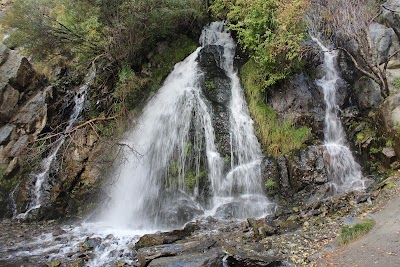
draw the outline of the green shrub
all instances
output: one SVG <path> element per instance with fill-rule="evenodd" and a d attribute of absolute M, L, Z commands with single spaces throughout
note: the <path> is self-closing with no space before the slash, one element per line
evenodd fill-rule
<path fill-rule="evenodd" d="M 242 48 L 250 53 L 251 57 L 261 70 L 262 81 L 266 87 L 274 84 L 278 81 L 283 79 L 293 72 L 299 69 L 302 65 L 302 43 L 306 36 L 305 26 L 302 19 L 307 8 L 307 1 L 303 0 L 286 1 L 270 0 L 237 0 L 233 1 L 221 0 L 215 0 L 211 6 L 211 10 L 216 17 L 226 19 L 229 28 L 237 33 L 238 41 Z"/>
<path fill-rule="evenodd" d="M 345 245 L 363 236 L 369 232 L 373 227 L 375 225 L 375 221 L 371 219 L 364 219 L 362 222 L 358 223 L 353 226 L 343 226 L 339 237 L 339 244 L 341 245 Z"/>

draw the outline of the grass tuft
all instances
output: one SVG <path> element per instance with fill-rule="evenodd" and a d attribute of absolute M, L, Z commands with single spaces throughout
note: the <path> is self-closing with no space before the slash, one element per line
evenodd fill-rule
<path fill-rule="evenodd" d="M 353 226 L 346 226 L 342 227 L 341 232 L 339 238 L 339 245 L 345 245 L 365 235 L 372 229 L 376 222 L 372 219 L 364 219 L 362 222 L 358 223 Z"/>
<path fill-rule="evenodd" d="M 287 120 L 281 122 L 273 109 L 263 102 L 264 86 L 264 82 L 265 78 L 255 62 L 250 59 L 243 67 L 241 71 L 241 79 L 244 85 L 249 105 L 249 110 L 256 125 L 256 129 L 257 135 L 265 150 L 269 155 L 277 157 L 288 153 L 303 146 L 310 136 L 311 132 L 310 128 L 306 127 L 297 128 L 291 121 Z"/>

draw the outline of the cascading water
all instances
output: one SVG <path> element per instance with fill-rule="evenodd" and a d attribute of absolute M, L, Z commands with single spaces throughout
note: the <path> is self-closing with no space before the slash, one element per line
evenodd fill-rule
<path fill-rule="evenodd" d="M 33 196 L 26 211 L 26 212 L 14 216 L 18 219 L 23 219 L 33 210 L 39 209 L 45 201 L 45 197 L 43 191 L 43 184 L 48 180 L 51 167 L 53 162 L 56 158 L 58 152 L 64 143 L 66 138 L 66 133 L 68 133 L 80 115 L 84 105 L 86 92 L 88 87 L 93 81 L 95 77 L 96 71 L 92 71 L 86 78 L 84 83 L 79 89 L 76 93 L 74 100 L 75 105 L 73 109 L 69 119 L 66 127 L 63 132 L 57 140 L 53 143 L 49 154 L 46 158 L 42 160 L 40 168 L 40 172 L 35 174 L 31 174 L 31 178 L 35 181 L 33 193 Z"/>
<path fill-rule="evenodd" d="M 323 45 L 318 39 L 314 38 L 313 39 L 320 47 L 324 54 L 324 64 L 325 76 L 315 82 L 324 89 L 323 90 L 326 107 L 325 119 L 324 138 L 325 148 L 329 156 L 329 160 L 328 173 L 330 181 L 333 187 L 334 193 L 343 192 L 353 190 L 361 190 L 365 188 L 365 181 L 363 178 L 359 164 L 354 159 L 350 150 L 346 145 L 346 138 L 338 113 L 339 109 L 336 100 L 337 83 L 340 78 L 335 65 L 338 51 L 336 50 L 330 50 Z"/>
<path fill-rule="evenodd" d="M 131 247 L 143 234 L 180 225 L 198 216 L 213 216 L 225 219 L 221 214 L 229 214 L 228 218 L 244 218 L 263 215 L 271 211 L 274 206 L 263 194 L 261 177 L 261 166 L 262 153 L 254 131 L 238 76 L 233 67 L 235 44 L 229 33 L 225 31 L 222 23 L 213 23 L 204 30 L 200 40 L 202 45 L 182 62 L 177 64 L 158 92 L 148 103 L 133 129 L 127 133 L 121 144 L 124 152 L 120 159 L 120 164 L 116 166 L 110 188 L 110 200 L 105 206 L 97 221 L 93 222 L 85 222 L 75 227 L 64 227 L 65 234 L 56 238 L 49 234 L 44 234 L 30 243 L 17 245 L 19 252 L 6 259 L 11 260 L 29 256 L 31 258 L 46 256 L 47 260 L 65 258 L 65 255 L 77 254 L 86 237 L 103 241 L 93 252 L 87 266 L 107 266 L 121 259 L 130 265 L 135 259 Z M 229 81 L 230 100 L 225 107 L 228 115 L 224 117 L 230 137 L 230 151 L 222 153 L 215 127 L 215 107 L 205 95 L 202 86 L 205 74 L 199 65 L 199 55 L 210 46 L 218 46 L 219 67 Z M 15 246 L 9 251 L 15 251 Z"/>
<path fill-rule="evenodd" d="M 254 134 L 253 123 L 249 115 L 238 76 L 233 67 L 235 44 L 229 33 L 224 31 L 222 23 L 213 23 L 204 30 L 200 39 L 202 46 L 182 62 L 176 65 L 157 95 L 147 105 L 135 128 L 125 137 L 125 160 L 117 169 L 111 192 L 111 200 L 104 214 L 104 219 L 120 226 L 146 227 L 150 228 L 176 224 L 175 217 L 182 217 L 178 224 L 193 219 L 189 214 L 199 215 L 204 213 L 211 216 L 225 205 L 236 203 L 234 217 L 259 216 L 269 211 L 271 204 L 263 194 L 261 186 L 261 176 L 260 165 L 262 156 L 260 146 Z M 200 83 L 202 75 L 197 60 L 201 51 L 209 45 L 215 45 L 223 48 L 220 57 L 220 67 L 231 80 L 231 91 L 232 97 L 229 108 L 230 114 L 231 153 L 229 172 L 224 171 L 226 161 L 217 149 L 215 134 L 212 121 L 213 113 L 211 105 L 203 95 Z M 208 194 L 199 194 L 209 183 Z M 131 148 L 135 148 L 136 152 L 132 154 Z M 193 171 L 188 170 L 190 164 Z"/>

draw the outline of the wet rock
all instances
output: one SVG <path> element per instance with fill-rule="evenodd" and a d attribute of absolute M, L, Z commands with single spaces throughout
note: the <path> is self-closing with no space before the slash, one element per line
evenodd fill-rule
<path fill-rule="evenodd" d="M 286 88 L 281 90 L 270 90 L 268 96 L 267 103 L 279 114 L 282 119 L 288 119 L 292 121 L 297 125 L 306 125 L 312 128 L 313 133 L 318 136 L 322 136 L 324 117 L 324 111 L 325 107 L 322 90 L 316 86 L 314 80 L 304 73 L 296 75 L 286 84 L 281 88 Z"/>
<path fill-rule="evenodd" d="M 197 216 L 205 213 L 191 200 L 186 197 L 182 197 L 171 201 L 165 201 L 161 204 L 163 208 L 161 213 L 162 221 L 168 225 L 169 227 L 172 226 L 178 227 L 189 221 L 193 220 Z"/>
<path fill-rule="evenodd" d="M 222 260 L 223 256 L 218 254 L 210 253 L 190 253 L 192 254 L 187 254 L 176 256 L 170 257 L 166 257 L 158 258 L 150 262 L 148 266 L 151 267 L 177 266 L 182 267 L 202 267 L 206 266 L 211 267 L 218 267 L 222 266 Z M 139 265 L 142 266 L 144 265 Z"/>
<path fill-rule="evenodd" d="M 83 242 L 82 247 L 83 251 L 93 250 L 100 246 L 102 241 L 101 238 L 89 238 L 89 237 Z"/>
<path fill-rule="evenodd" d="M 154 266 L 150 264 L 158 264 L 156 266 L 171 266 L 169 265 L 158 265 L 162 262 L 166 263 L 164 260 L 154 261 L 155 259 L 168 257 L 177 256 L 172 262 L 176 262 L 177 265 L 179 261 L 182 264 L 186 264 L 187 260 L 195 254 L 200 253 L 206 256 L 208 260 L 210 255 L 221 255 L 222 251 L 219 249 L 212 249 L 212 251 L 208 251 L 217 243 L 213 240 L 202 241 L 193 241 L 185 243 L 175 244 L 167 244 L 144 248 L 139 249 L 137 255 L 140 266 Z M 197 260 L 193 262 L 194 265 L 197 261 Z M 181 265 L 184 266 L 192 266 L 190 265 Z"/>
<path fill-rule="evenodd" d="M 224 49 L 222 46 L 214 45 L 208 45 L 200 51 L 198 59 L 200 68 L 204 74 L 201 84 L 202 91 L 207 99 L 210 103 L 212 108 L 213 114 L 212 120 L 216 135 L 216 139 L 218 147 L 218 150 L 223 156 L 230 155 L 230 135 L 229 112 L 229 104 L 231 97 L 231 92 L 230 88 L 231 82 L 230 78 L 226 75 L 225 71 L 221 68 L 221 56 Z"/>
<path fill-rule="evenodd" d="M 9 124 L 6 125 L 0 128 L 0 145 L 3 145 L 9 142 L 12 133 L 15 129 L 15 125 Z"/>
<path fill-rule="evenodd" d="M 224 204 L 219 207 L 218 208 L 215 213 L 215 217 L 223 219 L 229 219 L 234 218 L 239 214 L 240 210 L 241 203 L 237 202 L 229 202 L 231 203 Z"/>
<path fill-rule="evenodd" d="M 135 245 L 135 249 L 138 250 L 142 248 L 150 247 L 160 245 L 166 244 L 170 244 L 183 239 L 189 236 L 195 231 L 199 229 L 197 225 L 194 223 L 188 223 L 183 229 L 179 230 L 174 230 L 170 232 L 164 232 L 152 234 L 147 234 L 141 237 L 137 243 Z"/>
<path fill-rule="evenodd" d="M 250 255 L 242 254 L 238 254 L 236 255 L 231 255 L 226 258 L 226 262 L 228 266 L 235 267 L 251 267 L 255 266 L 274 267 L 279 267 L 284 266 L 282 261 L 275 258 L 271 258 L 259 256 Z"/>

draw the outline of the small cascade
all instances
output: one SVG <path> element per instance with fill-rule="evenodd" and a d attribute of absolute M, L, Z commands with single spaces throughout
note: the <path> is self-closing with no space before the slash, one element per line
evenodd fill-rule
<path fill-rule="evenodd" d="M 338 84 L 338 80 L 340 79 L 336 66 L 336 62 L 338 51 L 336 50 L 330 50 L 323 45 L 318 39 L 314 38 L 313 39 L 320 47 L 324 54 L 324 64 L 325 76 L 322 78 L 316 81 L 317 85 L 321 86 L 323 90 L 326 107 L 325 119 L 324 138 L 325 148 L 329 156 L 328 175 L 334 191 L 334 193 L 338 193 L 353 190 L 360 190 L 365 189 L 365 180 L 362 175 L 360 166 L 355 160 L 350 150 L 346 144 L 346 138 L 339 116 L 338 117 L 339 108 L 336 102 L 336 92 Z"/>
<path fill-rule="evenodd" d="M 33 181 L 35 181 L 34 185 L 33 196 L 26 211 L 26 212 L 14 216 L 18 219 L 23 219 L 33 210 L 39 209 L 44 202 L 45 204 L 46 198 L 45 193 L 43 189 L 43 186 L 48 180 L 52 165 L 57 156 L 60 149 L 64 143 L 66 139 L 66 133 L 69 132 L 80 115 L 84 105 L 86 93 L 88 88 L 95 78 L 96 73 L 94 70 L 88 74 L 83 85 L 79 89 L 76 93 L 74 100 L 75 105 L 72 111 L 66 127 L 63 132 L 57 140 L 53 143 L 48 156 L 42 160 L 40 168 L 40 172 L 31 174 L 30 176 Z"/>
<path fill-rule="evenodd" d="M 229 32 L 225 31 L 223 23 L 214 22 L 210 24 L 209 28 L 205 28 L 200 39 L 201 46 L 214 45 L 223 46 L 223 54 L 221 55 L 220 66 L 231 80 L 231 99 L 229 107 L 230 115 L 230 129 L 231 143 L 230 170 L 214 190 L 215 194 L 214 204 L 214 208 L 223 204 L 232 202 L 232 196 L 237 196 L 236 201 L 240 201 L 241 205 L 236 215 L 242 218 L 256 214 L 270 206 L 270 203 L 264 195 L 261 186 L 261 164 L 262 154 L 260 145 L 254 133 L 253 121 L 250 116 L 245 99 L 244 92 L 238 74 L 234 68 L 234 60 L 236 45 Z"/>
<path fill-rule="evenodd" d="M 156 229 L 180 225 L 199 215 L 213 215 L 227 211 L 235 218 L 245 218 L 251 216 L 260 216 L 270 211 L 272 205 L 264 195 L 262 189 L 260 164 L 262 157 L 260 146 L 254 134 L 253 123 L 248 112 L 242 87 L 233 66 L 236 45 L 228 32 L 226 32 L 222 23 L 213 23 L 203 30 L 200 40 L 202 46 L 175 67 L 156 96 L 149 101 L 135 127 L 125 136 L 123 161 L 116 168 L 110 192 L 110 201 L 104 209 L 102 219 L 117 227 L 130 227 L 134 229 Z M 207 46 L 218 46 L 220 67 L 230 80 L 231 99 L 229 106 L 229 116 L 231 143 L 231 154 L 228 162 L 221 154 L 218 147 L 213 122 L 213 106 L 204 95 L 200 84 L 203 74 L 199 67 L 198 57 Z"/>

